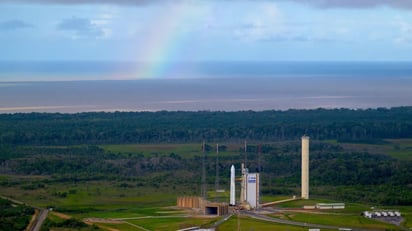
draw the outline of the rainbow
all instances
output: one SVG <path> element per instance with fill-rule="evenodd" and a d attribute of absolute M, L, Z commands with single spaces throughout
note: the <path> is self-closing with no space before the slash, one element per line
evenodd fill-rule
<path fill-rule="evenodd" d="M 187 28 L 182 28 L 182 24 L 186 23 L 192 19 L 194 13 L 192 7 L 190 10 L 188 4 L 172 4 L 162 7 L 162 11 L 154 16 L 157 17 L 151 27 L 148 34 L 144 35 L 144 42 L 140 44 L 140 52 L 138 52 L 139 59 L 144 61 L 143 65 L 139 65 L 137 73 L 137 78 L 164 78 L 168 77 L 168 73 L 172 73 L 175 66 L 176 68 L 176 58 L 182 53 L 189 38 Z"/>

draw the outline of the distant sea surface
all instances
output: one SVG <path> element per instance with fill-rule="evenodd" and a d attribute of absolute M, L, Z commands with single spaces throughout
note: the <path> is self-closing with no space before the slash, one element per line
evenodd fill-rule
<path fill-rule="evenodd" d="M 412 62 L 216 62 L 194 63 L 174 63 L 166 65 L 160 73 L 149 78 L 140 78 L 139 73 L 147 64 L 111 62 L 0 62 L 0 113 L 31 112 L 66 112 L 70 113 L 92 111 L 136 111 L 183 110 L 187 111 L 208 110 L 233 111 L 242 110 L 274 110 L 325 108 L 366 108 L 412 106 Z"/>

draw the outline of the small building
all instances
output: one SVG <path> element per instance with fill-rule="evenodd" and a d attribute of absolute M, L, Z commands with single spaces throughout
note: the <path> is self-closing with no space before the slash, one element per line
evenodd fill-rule
<path fill-rule="evenodd" d="M 314 205 L 305 205 L 304 204 L 303 209 L 308 210 L 312 209 L 316 209 L 316 206 Z"/>
<path fill-rule="evenodd" d="M 207 201 L 200 197 L 194 196 L 184 196 L 182 197 L 178 197 L 177 200 L 177 207 L 183 208 L 187 208 L 191 209 L 196 210 L 204 215 L 210 215 L 223 216 L 228 214 L 229 212 L 229 207 L 227 203 L 215 203 Z"/>
<path fill-rule="evenodd" d="M 395 219 L 397 217 L 401 217 L 401 214 L 399 212 L 395 211 L 377 211 L 373 212 L 366 211 L 362 212 L 362 216 L 363 216 L 367 218 L 377 218 L 392 217 L 394 217 L 390 219 Z"/>
<path fill-rule="evenodd" d="M 368 211 L 365 211 L 361 214 L 365 217 L 368 218 L 372 218 L 373 216 L 373 214 L 372 213 Z"/>
<path fill-rule="evenodd" d="M 376 212 L 373 214 L 377 217 L 381 217 L 382 216 L 381 212 Z"/>
<path fill-rule="evenodd" d="M 345 204 L 343 203 L 317 203 L 316 206 L 317 209 L 343 209 L 345 208 Z"/>
<path fill-rule="evenodd" d="M 204 214 L 206 215 L 210 215 L 223 216 L 228 214 L 229 212 L 229 207 L 227 203 L 208 203 L 205 205 Z"/>

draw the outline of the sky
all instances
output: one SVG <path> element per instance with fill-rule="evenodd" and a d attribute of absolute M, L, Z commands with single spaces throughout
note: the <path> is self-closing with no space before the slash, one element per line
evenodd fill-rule
<path fill-rule="evenodd" d="M 41 61 L 56 60 L 157 62 L 162 61 L 172 62 L 201 61 L 412 61 L 412 0 L 275 0 L 271 1 L 255 0 L 107 0 L 0 0 L 0 61 Z"/>

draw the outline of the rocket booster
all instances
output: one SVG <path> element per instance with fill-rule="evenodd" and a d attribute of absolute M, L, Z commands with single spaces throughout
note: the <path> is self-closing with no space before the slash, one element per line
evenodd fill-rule
<path fill-rule="evenodd" d="M 234 165 L 231 166 L 231 170 L 230 187 L 230 205 L 234 205 L 236 204 L 235 201 L 235 169 Z"/>

